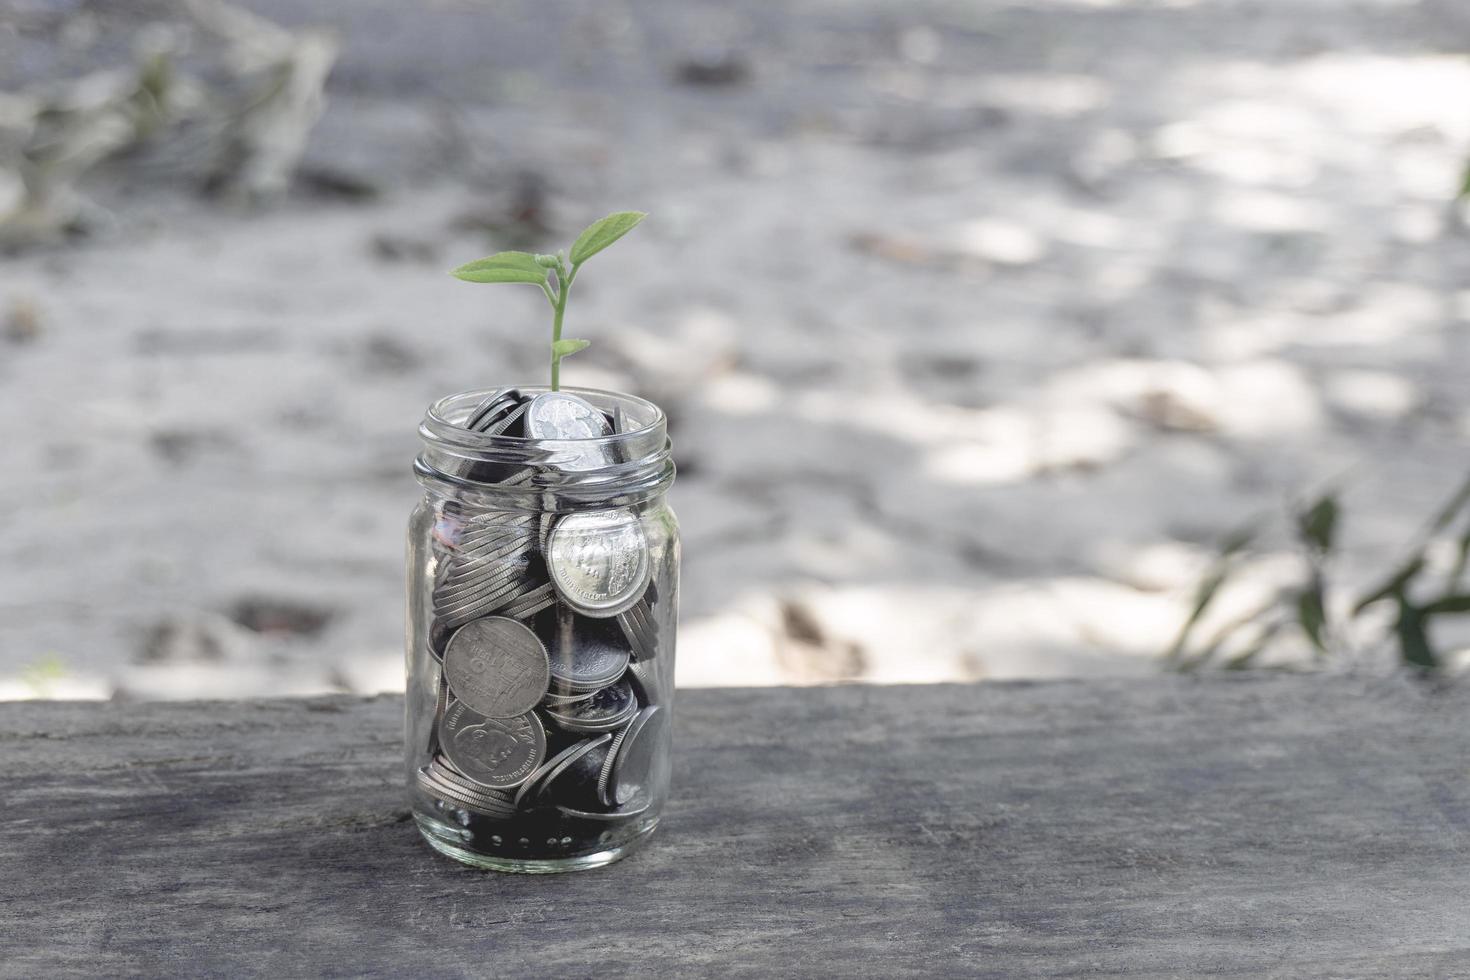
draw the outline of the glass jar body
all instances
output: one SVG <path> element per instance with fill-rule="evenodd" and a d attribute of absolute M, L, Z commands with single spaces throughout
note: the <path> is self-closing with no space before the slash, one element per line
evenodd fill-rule
<path fill-rule="evenodd" d="M 661 412 L 641 402 L 629 423 L 640 437 L 590 454 L 586 445 L 487 436 L 483 446 L 444 453 L 431 437 L 416 467 L 426 492 L 411 516 L 408 527 L 405 768 L 415 822 L 434 849 L 475 866 L 524 873 L 592 868 L 617 860 L 653 832 L 669 792 L 679 560 L 678 527 L 663 493 L 672 478 Z M 580 392 L 601 408 L 619 396 Z M 452 421 L 457 403 L 441 411 Z"/>

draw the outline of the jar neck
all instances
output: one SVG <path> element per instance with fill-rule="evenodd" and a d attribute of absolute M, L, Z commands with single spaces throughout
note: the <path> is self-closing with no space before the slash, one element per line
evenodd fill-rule
<path fill-rule="evenodd" d="M 453 394 L 430 405 L 419 428 L 423 446 L 413 465 L 417 480 L 431 493 L 489 509 L 557 511 L 637 505 L 665 494 L 675 475 L 664 413 L 654 403 L 625 394 L 591 389 L 563 388 L 620 421 L 620 431 L 605 437 L 570 439 L 538 439 L 475 432 L 464 425 L 474 411 L 495 389 L 480 389 Z M 548 389 L 541 387 L 521 387 L 520 392 L 533 396 Z"/>

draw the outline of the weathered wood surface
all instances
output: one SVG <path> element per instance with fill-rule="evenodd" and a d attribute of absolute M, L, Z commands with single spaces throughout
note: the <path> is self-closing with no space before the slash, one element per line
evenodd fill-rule
<path fill-rule="evenodd" d="M 1470 692 L 1464 686 L 1433 691 L 1406 682 L 1311 677 L 921 687 L 691 691 L 681 695 L 676 797 L 650 847 L 607 870 L 551 877 L 506 876 L 467 869 L 431 853 L 407 818 L 399 777 L 400 699 L 184 704 L 0 704 L 0 976 L 99 976 L 870 976 L 1213 975 L 1313 977 L 1470 975 Z"/>

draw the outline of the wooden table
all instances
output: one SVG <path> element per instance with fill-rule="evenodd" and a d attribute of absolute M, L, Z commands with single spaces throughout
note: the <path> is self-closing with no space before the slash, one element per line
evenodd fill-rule
<path fill-rule="evenodd" d="M 400 790 L 400 698 L 169 704 L 0 704 L 0 976 L 669 976 L 1160 976 L 1407 977 L 1470 976 L 1470 688 L 1346 677 L 1214 677 L 1131 681 L 880 688 L 711 690 L 680 693 L 676 797 L 650 847 L 607 870 L 531 878 L 474 871 L 434 855 L 418 838 Z"/>

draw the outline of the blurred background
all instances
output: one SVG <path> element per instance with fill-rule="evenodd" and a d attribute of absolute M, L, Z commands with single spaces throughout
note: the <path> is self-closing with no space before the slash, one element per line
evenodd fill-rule
<path fill-rule="evenodd" d="M 265 0 L 0 0 L 0 570 L 0 697 L 217 697 L 402 689 L 402 527 L 419 491 L 410 474 L 418 420 L 431 399 L 462 388 L 542 380 L 547 315 L 535 290 L 467 286 L 445 270 L 503 247 L 553 251 L 606 211 L 640 208 L 652 217 L 580 277 L 567 331 L 594 343 L 563 368 L 567 384 L 624 389 L 660 402 L 671 417 L 685 551 L 678 679 L 688 685 L 979 680 L 1237 669 L 1457 670 L 1463 659 L 1466 437 L 1470 432 L 1470 242 L 1461 199 L 1470 147 L 1470 7 L 1456 0 L 1095 0 L 719 3 L 708 0 L 357 0 L 351 5 Z"/>

